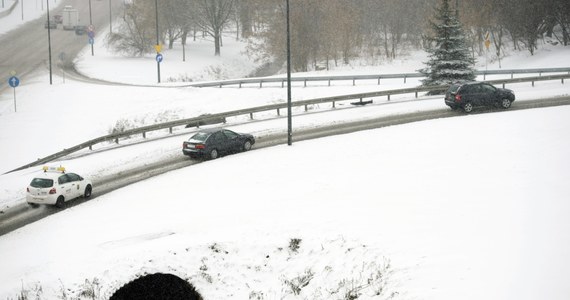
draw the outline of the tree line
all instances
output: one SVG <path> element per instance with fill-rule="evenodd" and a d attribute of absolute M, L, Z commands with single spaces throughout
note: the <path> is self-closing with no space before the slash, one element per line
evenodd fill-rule
<path fill-rule="evenodd" d="M 290 0 L 291 45 L 293 70 L 298 71 L 325 68 L 338 64 L 347 64 L 356 57 L 372 62 L 384 59 L 394 59 L 411 49 L 431 48 L 430 36 L 434 36 L 429 25 L 440 0 Z M 261 60 L 283 62 L 286 56 L 286 0 L 157 0 L 131 0 L 126 2 L 119 30 L 108 37 L 109 43 L 117 50 L 134 56 L 152 52 L 156 43 L 156 3 L 158 3 L 159 42 L 170 48 L 177 42 L 187 45 L 187 38 L 196 39 L 198 35 L 213 38 L 214 55 L 221 55 L 223 38 L 232 37 L 249 41 L 248 52 Z M 541 38 L 547 36 L 565 46 L 570 42 L 570 0 L 451 0 L 450 4 L 456 11 L 465 31 L 467 43 L 473 57 L 483 54 L 485 50 L 485 37 L 487 32 L 492 43 L 490 49 L 500 58 L 504 49 L 528 50 L 533 55 Z"/>

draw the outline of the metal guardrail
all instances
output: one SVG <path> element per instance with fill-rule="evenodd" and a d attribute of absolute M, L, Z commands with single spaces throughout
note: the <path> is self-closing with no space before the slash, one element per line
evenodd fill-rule
<path fill-rule="evenodd" d="M 395 79 L 402 78 L 406 84 L 407 78 L 421 78 L 425 76 L 420 73 L 402 73 L 398 74 L 355 75 L 321 76 L 292 77 L 291 82 L 303 82 L 306 88 L 308 82 L 328 82 L 329 87 L 332 81 L 351 81 L 355 86 L 357 80 L 376 80 L 380 84 L 381 79 Z M 187 86 L 196 87 L 220 87 L 232 85 L 236 85 L 240 88 L 245 84 L 255 84 L 262 88 L 265 83 L 280 83 L 284 88 L 288 79 L 280 77 L 265 77 L 263 78 L 251 78 L 198 83 L 190 84 Z M 476 75 L 483 75 L 485 81 L 487 75 L 510 75 L 512 80 L 515 74 L 534 74 L 538 73 L 540 77 L 544 73 L 559 73 L 566 72 L 570 75 L 570 66 L 563 68 L 547 68 L 525 69 L 486 70 L 480 70 L 475 72 Z"/>
<path fill-rule="evenodd" d="M 130 137 L 136 135 L 142 135 L 146 139 L 146 133 L 164 129 L 168 129 L 171 134 L 174 127 L 185 126 L 192 124 L 204 124 L 210 121 L 225 120 L 225 118 L 243 115 L 249 115 L 253 120 L 253 113 L 276 110 L 278 116 L 281 109 L 287 109 L 287 103 L 280 103 L 268 105 L 243 109 L 220 113 L 166 122 L 152 125 L 145 126 L 99 137 L 40 159 L 8 172 L 8 173 L 47 163 L 56 159 L 87 148 L 92 149 L 92 146 L 105 142 L 112 141 L 118 143 L 120 138 Z M 379 97 L 386 96 L 389 101 L 391 95 L 408 94 L 415 94 L 415 98 L 418 98 L 418 93 L 423 92 L 447 90 L 447 85 L 440 86 L 420 87 L 351 94 L 297 101 L 293 102 L 292 106 L 296 107 L 305 106 L 305 111 L 307 111 L 309 105 L 325 103 L 332 103 L 332 107 L 335 108 L 336 102 L 354 100 L 361 100 L 367 98 Z M 488 82 L 494 84 L 502 84 L 504 88 L 506 84 L 520 83 L 525 82 L 532 82 L 533 87 L 536 81 L 541 81 L 560 80 L 563 85 L 565 79 L 570 79 L 570 74 L 554 75 L 533 77 L 493 80 Z"/>

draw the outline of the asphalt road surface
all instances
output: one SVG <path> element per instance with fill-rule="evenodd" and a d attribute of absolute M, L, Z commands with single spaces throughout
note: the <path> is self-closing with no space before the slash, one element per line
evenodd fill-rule
<path fill-rule="evenodd" d="M 29 22 L 0 36 L 0 81 L 0 93 L 10 88 L 6 81 L 11 75 L 13 70 L 22 84 L 31 79 L 34 72 L 38 70 L 49 70 L 49 59 L 48 30 L 43 27 L 48 17 L 45 15 L 40 18 Z M 84 47 L 89 45 L 87 34 L 77 36 L 73 30 L 63 30 L 60 23 L 57 29 L 50 29 L 52 60 L 52 72 L 62 72 L 58 66 L 61 62 L 60 57 L 63 52 L 66 60 L 73 60 Z M 95 34 L 95 43 L 102 43 L 110 31 L 109 1 L 91 0 L 91 16 Z M 79 11 L 79 25 L 90 25 L 89 0 L 66 0 L 64 5 L 71 5 Z M 123 12 L 123 1 L 113 1 L 111 11 L 114 17 Z M 63 10 L 63 5 L 59 5 L 57 9 L 50 12 L 51 18 Z"/>
<path fill-rule="evenodd" d="M 371 120 L 349 122 L 342 124 L 328 125 L 308 130 L 293 131 L 293 141 L 296 142 L 304 140 L 359 131 L 409 123 L 419 121 L 460 116 L 465 114 L 459 111 L 452 111 L 446 107 L 438 110 L 410 113 L 402 115 L 383 117 Z M 202 162 L 189 159 L 181 154 L 180 157 L 159 162 L 113 175 L 94 183 L 93 197 L 89 199 L 78 199 L 66 202 L 65 208 L 71 207 L 130 184 L 170 171 L 189 166 Z M 0 236 L 43 218 L 60 211 L 57 207 L 41 206 L 37 208 L 31 208 L 26 204 L 22 204 L 0 213 Z M 509 111 L 516 110 L 565 105 L 570 105 L 570 96 L 530 101 L 514 102 Z M 287 132 L 283 132 L 257 140 L 254 149 L 263 148 L 287 143 Z M 479 108 L 471 114 L 488 113 L 499 113 L 505 110 L 493 108 Z"/>

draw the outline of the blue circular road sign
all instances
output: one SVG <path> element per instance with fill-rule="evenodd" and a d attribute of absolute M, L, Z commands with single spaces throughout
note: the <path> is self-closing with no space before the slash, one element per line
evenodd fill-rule
<path fill-rule="evenodd" d="M 20 80 L 15 76 L 13 76 L 8 79 L 8 81 L 9 85 L 14 88 L 18 86 L 20 82 Z"/>
<path fill-rule="evenodd" d="M 163 58 L 162 53 L 161 55 L 160 53 L 156 55 L 156 61 L 160 63 L 161 61 L 162 63 Z"/>

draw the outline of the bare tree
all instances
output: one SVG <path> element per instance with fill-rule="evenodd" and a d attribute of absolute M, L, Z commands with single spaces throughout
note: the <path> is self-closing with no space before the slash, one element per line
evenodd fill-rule
<path fill-rule="evenodd" d="M 214 38 L 215 50 L 215 55 L 217 56 L 221 55 L 222 32 L 224 28 L 230 20 L 233 12 L 235 0 L 197 0 L 197 11 L 195 15 L 197 24 L 199 28 Z"/>

